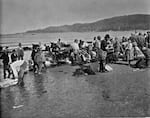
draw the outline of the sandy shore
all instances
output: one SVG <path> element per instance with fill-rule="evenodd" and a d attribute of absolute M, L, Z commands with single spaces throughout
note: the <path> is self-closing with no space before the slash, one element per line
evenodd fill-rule
<path fill-rule="evenodd" d="M 34 74 L 33 72 L 29 72 L 25 75 L 24 80 L 25 84 L 24 87 L 14 86 L 9 87 L 1 90 L 1 99 L 2 117 L 5 118 L 26 118 L 24 117 L 33 118 L 35 117 L 40 118 L 46 118 L 50 116 L 53 118 L 96 118 L 104 116 L 115 116 L 113 117 L 122 116 L 150 116 L 150 69 L 136 70 L 128 66 L 124 63 L 120 64 L 113 64 L 109 65 L 113 68 L 113 71 L 106 73 L 102 73 L 96 72 L 96 75 L 79 76 L 77 77 L 73 76 L 73 72 L 80 66 L 63 65 L 55 67 L 50 67 L 43 71 L 41 75 Z M 25 51 L 25 60 L 31 59 L 30 58 L 31 51 Z M 97 63 L 91 63 L 90 65 L 94 71 L 97 71 L 98 65 Z M 0 78 L 2 78 L 2 67 L 0 70 Z M 19 104 L 21 107 L 19 108 Z"/>
<path fill-rule="evenodd" d="M 56 118 L 98 118 L 104 116 L 111 116 L 115 117 L 120 116 L 150 116 L 150 69 L 147 69 L 135 71 L 134 69 L 126 65 L 111 64 L 113 71 L 106 73 L 100 73 L 96 72 L 96 75 L 79 76 L 79 77 L 72 76 L 73 73 L 78 66 L 64 65 L 56 67 L 50 67 L 43 71 L 41 75 L 34 74 L 33 72 L 29 72 L 25 75 L 24 80 L 25 84 L 24 87 L 14 86 L 7 88 L 1 90 L 1 108 L 2 118 L 36 118 L 49 118 L 47 117 Z M 96 70 L 96 63 L 92 63 L 91 67 Z M 0 69 L 0 73 L 2 73 L 2 69 Z M 20 104 L 21 106 L 17 108 Z"/>

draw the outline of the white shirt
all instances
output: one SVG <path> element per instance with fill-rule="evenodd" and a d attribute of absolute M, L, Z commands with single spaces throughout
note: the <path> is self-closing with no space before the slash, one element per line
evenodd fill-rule
<path fill-rule="evenodd" d="M 76 42 L 72 43 L 72 45 L 71 45 L 74 50 L 75 54 L 76 53 L 79 51 L 79 47 L 78 43 L 74 43 Z"/>

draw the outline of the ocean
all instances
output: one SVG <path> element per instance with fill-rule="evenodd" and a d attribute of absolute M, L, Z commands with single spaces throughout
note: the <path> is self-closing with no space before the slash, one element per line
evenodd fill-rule
<path fill-rule="evenodd" d="M 107 32 L 75 32 L 59 33 L 27 33 L 17 34 L 5 35 L 0 37 L 0 46 L 9 46 L 10 48 L 15 47 L 19 44 L 17 43 L 22 43 L 23 46 L 31 46 L 33 44 L 38 44 L 40 41 L 43 44 L 47 44 L 51 42 L 58 42 L 56 41 L 60 38 L 62 42 L 69 43 L 74 41 L 74 39 L 82 40 L 87 41 L 92 41 L 94 37 L 101 36 L 102 38 L 107 34 L 109 34 L 111 38 L 118 37 L 120 40 L 123 36 L 128 37 L 132 34 L 130 33 L 134 33 L 135 31 L 109 31 Z M 148 31 L 141 30 L 136 31 L 138 32 L 146 33 Z"/>

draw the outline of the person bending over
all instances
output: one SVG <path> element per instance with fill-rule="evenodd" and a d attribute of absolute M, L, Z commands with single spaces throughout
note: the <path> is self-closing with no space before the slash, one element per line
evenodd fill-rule
<path fill-rule="evenodd" d="M 27 62 L 23 60 L 18 60 L 16 61 L 11 64 L 10 65 L 11 69 L 12 69 L 15 79 L 18 79 L 18 83 L 20 86 L 23 82 L 24 74 L 27 67 Z"/>

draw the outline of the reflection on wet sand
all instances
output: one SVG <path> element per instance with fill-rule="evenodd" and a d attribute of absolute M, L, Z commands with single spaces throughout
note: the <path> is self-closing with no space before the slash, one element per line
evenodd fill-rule
<path fill-rule="evenodd" d="M 12 112 L 14 111 L 12 109 L 16 107 L 21 105 L 25 105 L 28 104 L 29 96 L 28 91 L 25 91 L 27 90 L 23 87 L 15 86 L 7 88 L 6 89 L 2 91 L 1 102 L 2 100 L 1 104 L 2 110 L 3 111 L 5 112 L 2 112 L 2 117 L 4 113 L 6 116 L 5 117 L 7 117 L 7 116 L 10 117 Z M 5 113 L 6 111 L 6 114 Z"/>
<path fill-rule="evenodd" d="M 135 116 L 148 116 L 150 108 L 149 107 L 150 103 L 149 98 L 150 100 L 149 81 L 150 83 L 149 76 L 149 69 L 137 72 L 133 72 L 128 66 L 122 65 L 112 65 L 115 70 L 114 72 L 106 73 L 100 74 L 102 73 L 96 73 L 96 75 L 83 76 L 75 77 L 71 75 L 75 71 L 76 67 L 69 66 L 69 65 L 52 68 L 47 69 L 45 73 L 44 72 L 40 75 L 34 74 L 30 72 L 26 74 L 24 79 L 25 85 L 22 87 L 17 86 L 13 86 L 8 88 L 2 89 L 1 95 L 2 116 L 7 118 L 14 117 L 14 118 L 27 117 L 31 118 L 38 117 L 42 117 L 46 118 L 50 116 L 55 118 L 56 117 L 68 118 L 73 117 L 73 118 L 82 117 L 88 118 L 104 116 L 128 116 L 126 115 Z M 22 105 L 24 106 L 14 109 L 13 110 L 13 106 L 17 106 Z"/>
<path fill-rule="evenodd" d="M 36 97 L 41 97 L 43 94 L 43 92 L 47 91 L 45 90 L 44 81 L 45 78 L 41 75 L 37 75 L 39 76 L 34 77 L 34 81 L 33 82 L 35 83 L 33 83 L 35 94 L 38 96 Z"/>

